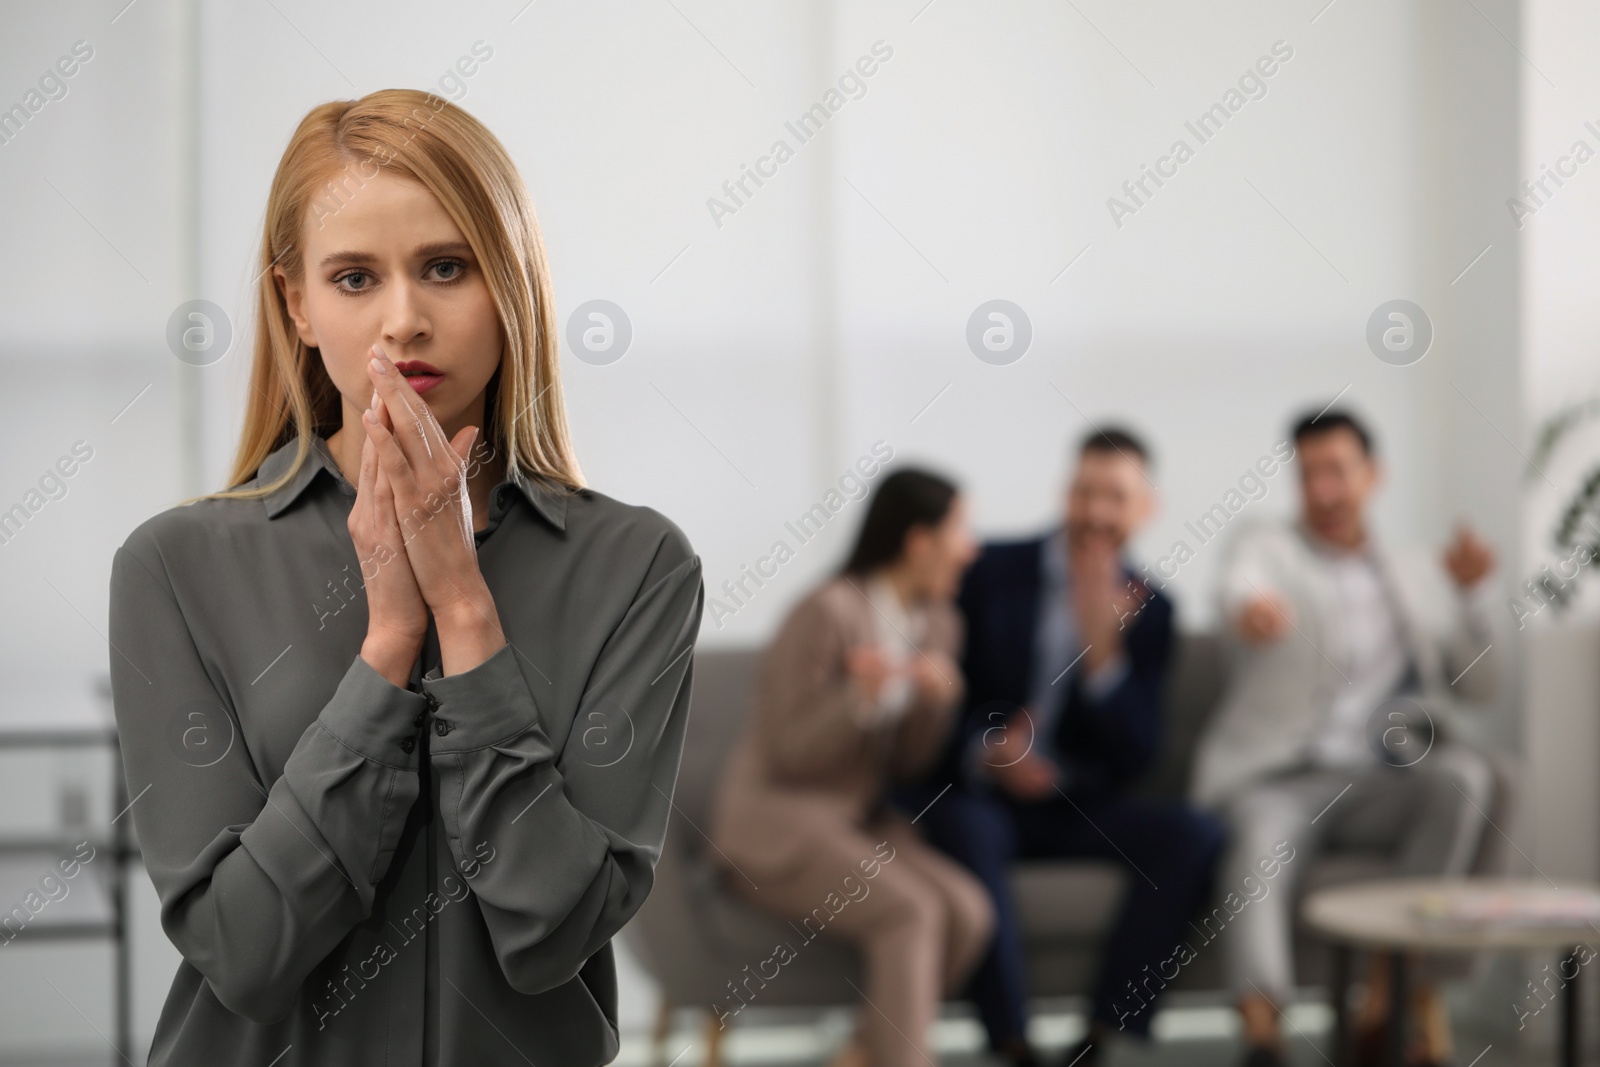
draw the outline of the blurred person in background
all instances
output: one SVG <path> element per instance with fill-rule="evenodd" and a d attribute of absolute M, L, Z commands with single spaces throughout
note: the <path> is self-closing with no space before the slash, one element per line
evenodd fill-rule
<path fill-rule="evenodd" d="M 966 714 L 938 766 L 896 799 L 919 817 L 931 841 L 975 872 L 987 887 L 999 918 L 994 943 L 969 984 L 992 1050 L 1014 1065 L 1036 1064 L 1039 1053 L 1028 1043 L 1026 960 L 1008 873 L 1017 859 L 1091 857 L 1125 865 L 1130 876 L 1095 988 L 1088 1034 L 1065 1058 L 1078 1067 L 1103 1062 L 1105 1044 L 1120 1030 L 1147 1038 L 1155 1001 L 1141 996 L 1144 973 L 1168 959 L 1206 891 L 1223 842 L 1220 824 L 1185 804 L 1131 798 L 1126 790 L 1152 762 L 1160 746 L 1163 694 L 1173 640 L 1171 601 L 1135 576 L 1123 557 L 1129 538 L 1155 511 L 1146 447 L 1127 430 L 1108 428 L 1090 433 L 1079 445 L 1060 523 L 1039 537 L 987 543 L 963 582 L 958 601 L 966 624 Z"/>
<path fill-rule="evenodd" d="M 989 942 L 994 920 L 984 888 L 968 872 L 924 843 L 908 819 L 885 805 L 887 787 L 937 758 L 965 692 L 958 664 L 963 627 L 951 601 L 974 551 L 963 500 L 950 482 L 932 473 L 906 468 L 887 477 L 876 490 L 848 562 L 792 608 L 759 664 L 752 711 L 718 790 L 710 835 L 731 887 L 760 909 L 805 927 L 805 935 L 837 937 L 860 948 L 867 981 L 854 1035 L 834 1060 L 836 1067 L 921 1067 L 932 1062 L 928 1032 L 944 996 L 957 990 Z"/>
<path fill-rule="evenodd" d="M 1239 913 L 1223 941 L 1225 967 L 1243 1019 L 1249 1067 L 1271 1067 L 1287 1062 L 1276 1018 L 1293 991 L 1293 881 L 1309 867 L 1320 846 L 1333 842 L 1388 850 L 1397 857 L 1399 875 L 1467 874 L 1484 830 L 1493 771 L 1480 752 L 1434 737 L 1432 726 L 1444 726 L 1451 695 L 1484 700 L 1496 686 L 1490 631 L 1492 550 L 1465 528 L 1441 556 L 1388 544 L 1372 532 L 1367 509 L 1383 475 L 1368 429 L 1351 414 L 1333 410 L 1300 419 L 1293 428 L 1303 503 L 1298 521 L 1261 523 L 1237 534 L 1222 565 L 1221 614 L 1239 646 L 1230 689 L 1199 745 L 1193 781 L 1195 800 L 1225 812 L 1232 836 L 1219 876 L 1223 886 L 1235 886 L 1282 841 L 1292 845 L 1294 859 L 1282 868 L 1290 883 Z M 1423 1024 L 1412 1062 L 1442 1065 L 1450 1056 L 1448 1017 L 1435 989 L 1423 984 L 1415 1002 Z M 1386 972 L 1375 967 L 1360 1025 L 1362 1047 L 1374 1054 L 1385 1042 Z"/>

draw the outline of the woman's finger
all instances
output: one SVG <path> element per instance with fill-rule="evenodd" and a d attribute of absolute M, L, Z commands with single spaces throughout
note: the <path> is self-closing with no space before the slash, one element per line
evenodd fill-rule
<path fill-rule="evenodd" d="M 462 453 L 466 450 L 445 439 L 442 428 L 425 405 L 417 405 L 427 424 L 426 433 L 444 443 L 431 460 L 423 460 L 420 467 L 404 453 L 405 426 L 395 427 L 392 420 L 393 410 L 381 402 L 375 417 L 379 425 L 390 432 L 389 443 L 381 437 L 374 438 L 381 465 L 386 465 L 396 491 L 397 511 L 402 514 L 412 514 L 419 501 L 426 502 L 429 514 L 437 513 L 437 505 L 432 503 L 437 492 L 450 500 L 464 499 L 466 462 Z M 478 430 L 465 427 L 458 435 L 458 440 L 470 436 L 475 440 Z M 399 458 L 390 460 L 391 453 Z M 470 535 L 465 539 L 471 543 Z"/>
<path fill-rule="evenodd" d="M 377 459 L 370 434 L 366 433 L 364 422 L 362 452 L 358 476 L 357 493 L 358 502 L 363 502 L 371 495 L 373 488 L 373 479 L 376 471 Z"/>
<path fill-rule="evenodd" d="M 394 501 L 393 509 L 397 514 L 401 512 L 409 513 L 422 495 L 411 465 L 398 443 L 396 434 L 383 424 L 386 420 L 380 418 L 366 418 L 369 436 L 372 440 L 379 470 L 387 477 L 387 487 Z"/>
<path fill-rule="evenodd" d="M 376 516 L 375 525 L 382 540 L 394 551 L 403 551 L 404 533 L 398 517 L 403 507 L 410 507 L 402 503 L 396 490 L 394 478 L 382 458 L 385 449 L 394 449 L 392 435 L 386 445 L 373 440 L 372 449 L 374 455 L 373 498 L 373 508 Z M 388 431 L 381 426 L 374 419 L 369 421 L 370 433 L 375 437 Z M 401 459 L 400 466 L 408 475 L 409 469 Z"/>
<path fill-rule="evenodd" d="M 380 390 L 375 387 L 374 392 L 375 402 L 372 409 L 373 420 L 379 425 L 393 433 L 395 429 L 391 411 L 387 404 L 383 401 Z"/>
<path fill-rule="evenodd" d="M 449 458 L 448 442 L 442 427 L 431 409 L 409 383 L 408 379 L 396 369 L 392 369 L 392 375 L 400 393 L 404 398 L 417 427 L 429 449 L 429 455 L 433 458 Z M 380 346 L 375 346 L 384 360 L 388 360 L 387 353 Z M 393 368 L 392 360 L 388 365 Z"/>
<path fill-rule="evenodd" d="M 378 525 L 387 535 L 394 524 L 394 511 L 392 486 L 385 470 L 380 466 L 376 467 L 374 475 L 374 505 L 379 517 Z"/>
<path fill-rule="evenodd" d="M 379 439 L 374 446 L 378 450 L 381 468 L 383 458 L 387 455 L 393 458 L 387 473 L 395 499 L 394 511 L 397 517 L 403 514 L 412 514 L 419 503 L 426 495 L 422 473 L 404 454 L 401 448 L 399 436 L 390 411 L 380 404 L 379 425 L 390 434 L 388 440 Z"/>
<path fill-rule="evenodd" d="M 481 436 L 481 428 L 474 426 L 468 426 L 463 428 L 450 443 L 451 448 L 466 466 L 468 478 L 475 469 L 477 461 L 472 457 Z"/>
<path fill-rule="evenodd" d="M 367 374 L 380 400 L 379 407 L 389 413 L 391 433 L 395 435 L 408 461 L 421 465 L 430 457 L 423 430 L 406 392 L 414 393 L 378 346 L 374 345 L 369 351 Z"/>
<path fill-rule="evenodd" d="M 397 428 L 392 422 L 389 426 L 414 469 L 420 469 L 424 463 L 431 463 L 433 472 L 452 484 L 457 481 L 467 459 L 445 433 L 433 412 L 398 371 L 380 345 L 373 345 L 371 351 L 378 364 L 389 368 L 389 374 L 368 371 L 377 389 L 385 398 L 384 404 L 399 424 Z"/>
<path fill-rule="evenodd" d="M 413 465 L 418 467 L 436 462 L 444 443 L 442 431 L 427 406 L 398 370 L 380 346 L 374 345 L 371 350 L 376 367 L 369 361 L 369 373 L 394 421 L 394 432 L 402 451 Z"/>

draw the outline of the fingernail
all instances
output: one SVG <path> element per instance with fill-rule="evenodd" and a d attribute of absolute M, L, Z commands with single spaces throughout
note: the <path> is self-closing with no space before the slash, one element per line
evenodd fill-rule
<path fill-rule="evenodd" d="M 370 360 L 371 365 L 378 373 L 387 374 L 388 370 L 384 363 L 376 357 L 375 357 Z"/>
<path fill-rule="evenodd" d="M 370 409 L 376 411 L 380 402 L 379 394 L 375 390 L 373 393 L 371 398 Z"/>

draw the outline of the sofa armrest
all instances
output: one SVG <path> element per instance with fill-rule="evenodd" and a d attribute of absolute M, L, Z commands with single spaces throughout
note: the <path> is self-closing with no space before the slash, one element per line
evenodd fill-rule
<path fill-rule="evenodd" d="M 1522 798 L 1524 769 L 1521 757 L 1486 747 L 1476 748 L 1487 761 L 1493 774 L 1493 789 L 1491 803 L 1486 813 L 1489 819 L 1471 873 L 1477 876 L 1505 876 L 1513 873 L 1530 863 L 1514 843 L 1509 835 L 1517 829 Z"/>

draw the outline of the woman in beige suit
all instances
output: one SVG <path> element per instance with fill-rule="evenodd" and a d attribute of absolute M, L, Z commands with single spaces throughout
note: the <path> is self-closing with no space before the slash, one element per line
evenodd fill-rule
<path fill-rule="evenodd" d="M 951 483 L 926 471 L 902 470 L 885 479 L 871 501 L 853 552 L 844 567 L 794 606 L 760 663 L 752 710 L 719 789 L 711 835 L 734 888 L 759 908 L 789 921 L 798 936 L 786 946 L 795 955 L 817 935 L 847 940 L 861 951 L 867 980 L 853 1038 L 834 1061 L 835 1067 L 924 1067 L 929 1064 L 928 1029 L 944 996 L 955 993 L 988 944 L 994 921 L 987 893 L 971 874 L 922 842 L 909 819 L 885 807 L 885 791 L 893 780 L 912 775 L 935 758 L 958 712 L 965 686 L 957 664 L 964 628 L 952 601 L 962 572 L 975 555 L 961 498 Z"/>

